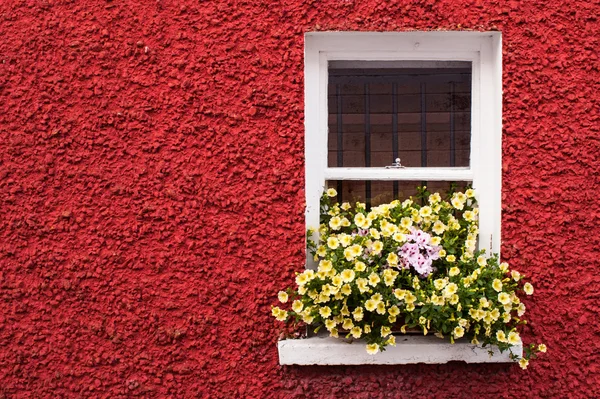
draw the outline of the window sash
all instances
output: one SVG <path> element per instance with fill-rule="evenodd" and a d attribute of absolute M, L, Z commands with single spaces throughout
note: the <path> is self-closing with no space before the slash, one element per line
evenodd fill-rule
<path fill-rule="evenodd" d="M 485 248 L 497 253 L 500 249 L 501 188 L 501 83 L 502 67 L 501 36 L 498 32 L 316 32 L 306 34 L 305 55 L 305 142 L 306 178 L 306 226 L 316 228 L 319 224 L 319 202 L 326 180 L 393 180 L 430 180 L 471 181 L 479 196 L 480 216 L 480 249 Z M 472 91 L 470 164 L 469 168 L 408 168 L 400 169 L 370 168 L 328 168 L 328 127 L 327 92 L 329 61 L 387 61 L 391 60 L 422 61 L 467 61 L 472 63 Z M 313 266 L 311 257 L 307 252 L 307 267 Z M 312 239 L 319 239 L 316 232 Z"/>

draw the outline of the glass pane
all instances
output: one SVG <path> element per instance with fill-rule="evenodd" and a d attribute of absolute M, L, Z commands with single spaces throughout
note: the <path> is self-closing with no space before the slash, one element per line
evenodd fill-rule
<path fill-rule="evenodd" d="M 335 181 L 331 180 L 326 182 L 327 188 L 335 188 L 338 193 L 337 202 L 349 202 L 353 204 L 357 202 L 362 202 L 366 203 L 368 207 L 373 206 L 377 206 L 383 203 L 388 203 L 395 199 L 403 200 L 412 196 L 415 197 L 417 193 L 416 188 L 425 185 L 430 193 L 438 192 L 443 195 L 454 185 L 456 191 L 464 191 L 471 182 L 457 181 L 458 182 L 440 181 L 432 181 L 428 182 L 416 181 L 370 181 L 342 180 Z"/>
<path fill-rule="evenodd" d="M 445 62 L 421 61 L 402 66 L 397 62 L 363 62 L 338 61 L 330 63 L 329 71 L 328 102 L 329 133 L 328 138 L 328 167 L 380 167 L 391 165 L 395 158 L 400 157 L 403 165 L 410 167 L 440 167 L 469 166 L 470 145 L 471 91 L 471 64 L 467 62 Z"/>

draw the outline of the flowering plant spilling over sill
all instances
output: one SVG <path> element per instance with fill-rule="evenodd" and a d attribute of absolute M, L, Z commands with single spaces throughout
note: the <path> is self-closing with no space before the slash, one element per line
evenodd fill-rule
<path fill-rule="evenodd" d="M 395 345 L 395 330 L 406 333 L 406 329 L 414 329 L 453 341 L 459 338 L 470 339 L 473 344 L 496 345 L 502 352 L 522 342 L 517 327 L 527 322 L 522 319 L 526 307 L 518 297 L 524 293 L 531 296 L 534 288 L 517 271 L 509 270 L 508 263 L 500 263 L 497 255 L 476 250 L 478 234 L 478 212 L 474 191 L 450 192 L 444 200 L 439 193 L 429 194 L 425 187 L 418 189 L 422 205 L 411 199 L 401 202 L 397 200 L 367 210 L 364 204 L 358 203 L 353 207 L 348 203 L 332 204 L 330 198 L 337 196 L 335 189 L 328 189 L 321 198 L 321 221 L 318 244 L 308 240 L 308 247 L 318 264 L 318 271 L 306 270 L 296 276 L 297 288 L 279 292 L 279 299 L 285 309 L 274 305 L 271 312 L 276 319 L 291 324 L 304 323 L 318 329 L 325 328 L 332 337 L 361 338 L 365 340 L 367 353 L 375 354 L 389 345 Z M 523 359 L 511 354 L 523 369 L 537 353 L 546 351 L 545 344 L 524 346 Z"/>

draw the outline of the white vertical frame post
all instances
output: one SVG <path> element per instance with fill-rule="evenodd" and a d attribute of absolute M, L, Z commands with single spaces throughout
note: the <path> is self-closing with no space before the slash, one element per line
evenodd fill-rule
<path fill-rule="evenodd" d="M 430 180 L 446 180 L 471 181 L 479 194 L 480 216 L 480 234 L 479 247 L 499 252 L 500 246 L 501 184 L 501 34 L 497 32 L 436 32 L 313 32 L 305 34 L 305 105 L 306 227 L 318 230 L 319 222 L 319 202 L 326 180 L 367 180 L 421 180 L 425 175 Z M 328 64 L 329 60 L 342 60 L 387 61 L 391 60 L 442 61 L 468 61 L 472 63 L 472 99 L 471 160 L 469 168 L 425 168 L 407 168 L 401 171 L 388 171 L 378 168 L 327 168 L 327 157 L 328 114 L 327 105 Z M 314 268 L 312 257 L 307 252 L 307 267 Z M 316 231 L 312 239 L 319 239 Z"/>

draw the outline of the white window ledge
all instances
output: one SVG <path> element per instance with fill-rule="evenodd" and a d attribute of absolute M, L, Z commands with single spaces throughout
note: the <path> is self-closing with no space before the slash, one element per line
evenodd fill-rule
<path fill-rule="evenodd" d="M 433 336 L 405 335 L 396 336 L 396 347 L 388 346 L 385 351 L 370 356 L 365 349 L 365 343 L 359 340 L 350 344 L 341 339 L 322 336 L 318 336 L 302 339 L 287 339 L 278 342 L 279 360 L 280 365 L 346 365 L 379 364 L 385 365 L 422 363 L 435 364 L 446 363 L 452 361 L 462 361 L 468 363 L 508 363 L 513 362 L 509 357 L 510 351 L 501 352 L 495 347 L 489 347 L 484 348 L 479 345 L 474 345 L 467 341 L 459 340 L 454 344 Z M 522 345 L 512 347 L 512 351 L 515 355 L 522 356 Z M 492 357 L 488 353 L 491 348 L 494 352 Z"/>

